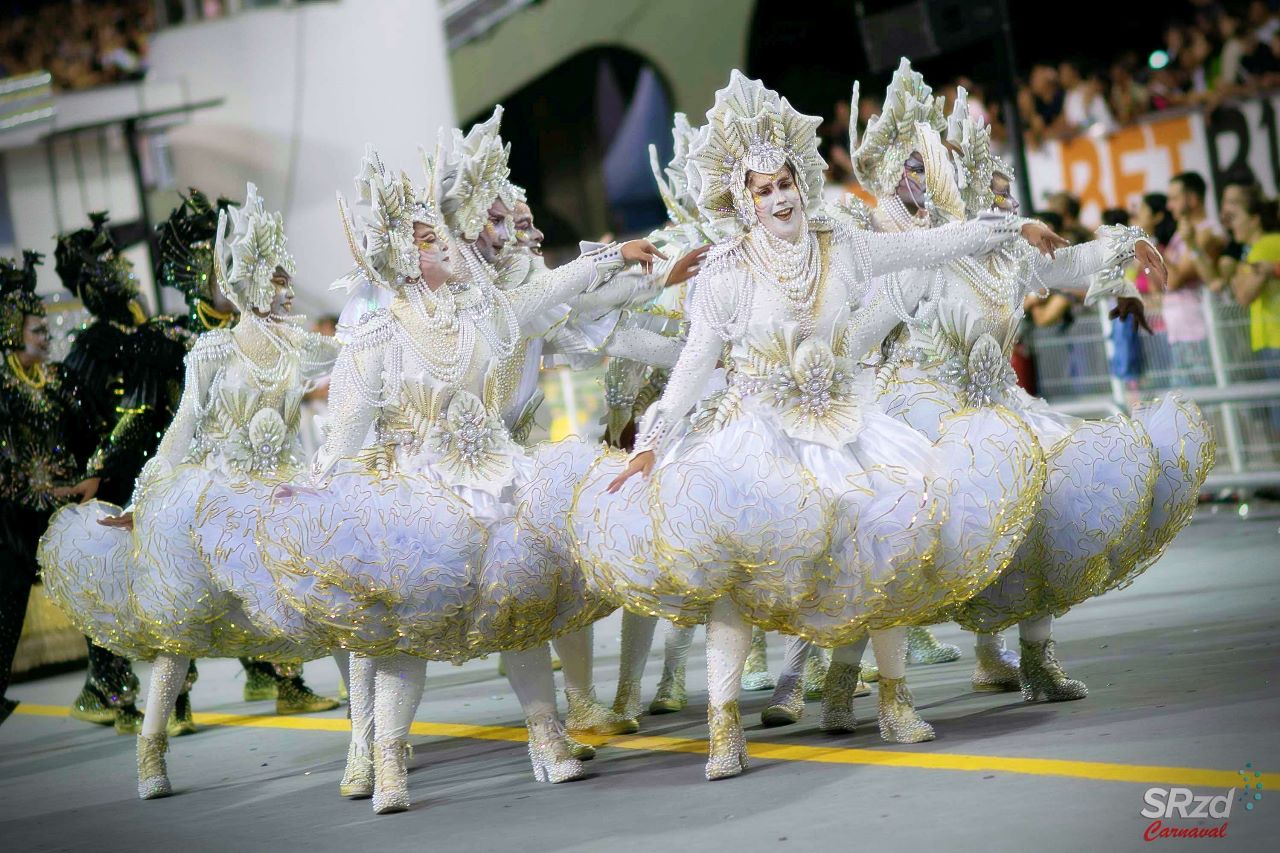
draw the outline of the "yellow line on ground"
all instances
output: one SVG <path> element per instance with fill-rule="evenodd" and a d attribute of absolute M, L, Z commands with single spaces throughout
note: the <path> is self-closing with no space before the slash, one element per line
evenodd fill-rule
<path fill-rule="evenodd" d="M 1242 778 L 1238 771 L 1154 765 L 1135 765 L 1070 760 L 832 747 L 750 741 L 749 746 L 752 759 L 975 772 L 997 772 L 1170 786 L 1235 788 Z M 350 728 L 348 720 L 335 718 L 269 715 L 251 715 L 202 712 L 193 716 L 200 725 L 245 727 L 346 733 Z M 524 743 L 527 737 L 523 727 L 424 722 L 413 722 L 411 733 L 418 736 L 490 740 Z M 706 740 L 661 736 L 633 735 L 629 736 L 578 738 L 623 749 L 701 754 L 706 752 Z M 34 716 L 67 717 L 68 707 L 21 703 L 14 712 Z M 1248 780 L 1269 787 L 1280 785 L 1280 777 L 1268 774 Z"/>

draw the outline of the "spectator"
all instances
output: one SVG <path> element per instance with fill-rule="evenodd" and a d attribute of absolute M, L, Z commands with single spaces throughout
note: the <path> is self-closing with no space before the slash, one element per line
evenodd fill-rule
<path fill-rule="evenodd" d="M 1079 65 L 1073 62 L 1064 62 L 1059 65 L 1059 78 L 1065 91 L 1063 117 L 1069 129 L 1075 133 L 1091 131 L 1106 133 L 1116 128 L 1116 123 L 1104 97 L 1104 88 L 1101 78 L 1092 71 L 1082 75 Z"/>
<path fill-rule="evenodd" d="M 1131 411 L 1141 398 L 1140 389 L 1143 371 L 1142 345 L 1137 318 L 1132 315 L 1110 322 L 1110 337 L 1113 347 L 1109 363 L 1111 373 L 1124 387 L 1126 400 Z M 1130 224 L 1129 212 L 1120 208 L 1113 208 L 1102 212 L 1102 224 L 1109 226 L 1126 226 Z M 1136 278 L 1136 268 L 1131 266 L 1126 272 L 1126 278 Z"/>
<path fill-rule="evenodd" d="M 1254 240 L 1247 257 L 1247 262 L 1241 266 L 1232 282 L 1232 289 L 1238 304 L 1249 307 L 1251 348 L 1266 379 L 1280 381 L 1280 233 L 1266 233 Z M 1280 403 L 1272 402 L 1267 407 L 1271 429 L 1274 436 L 1280 436 Z"/>
<path fill-rule="evenodd" d="M 1123 61 L 1112 64 L 1110 75 L 1110 105 L 1115 119 L 1121 123 L 1127 123 L 1148 112 L 1151 107 L 1150 95 L 1146 87 L 1136 80 L 1129 64 Z"/>
<path fill-rule="evenodd" d="M 1232 279 L 1239 262 L 1245 258 L 1247 247 L 1235 237 L 1235 223 L 1247 208 L 1254 207 L 1262 201 L 1263 195 L 1261 188 L 1253 178 L 1250 171 L 1230 178 L 1223 191 L 1219 206 L 1220 218 L 1228 239 L 1217 261 L 1214 277 L 1209 280 L 1209 287 L 1215 292 L 1225 291 Z"/>
<path fill-rule="evenodd" d="M 1220 227 L 1204 216 L 1202 195 L 1198 213 L 1179 217 L 1178 212 L 1195 203 L 1184 198 L 1188 184 L 1203 190 L 1203 181 L 1198 176 L 1178 175 L 1171 184 L 1171 195 L 1177 197 L 1184 206 L 1175 211 L 1170 205 L 1171 197 L 1157 192 L 1144 196 L 1139 215 L 1139 225 L 1156 238 L 1169 268 L 1169 276 L 1165 291 L 1160 300 L 1162 318 L 1171 353 L 1171 380 L 1175 388 L 1212 383 L 1212 374 L 1207 339 L 1207 323 L 1201 299 L 1201 280 L 1198 276 L 1186 234 L 1204 229 L 1206 243 L 1214 237 L 1221 241 Z M 1200 216 L 1198 223 L 1189 221 L 1192 215 Z M 1216 251 L 1221 252 L 1219 241 Z"/>
<path fill-rule="evenodd" d="M 1057 215 L 1060 225 L 1054 230 L 1075 246 L 1093 240 L 1093 234 L 1080 223 L 1081 203 L 1077 197 L 1068 192 L 1062 191 L 1050 196 L 1047 203 L 1050 210 Z"/>
<path fill-rule="evenodd" d="M 1028 122 L 1028 132 L 1037 143 L 1046 139 L 1059 138 L 1065 135 L 1069 129 L 1063 114 L 1065 94 L 1059 83 L 1057 70 L 1044 64 L 1032 67 L 1028 85 L 1019 92 L 1019 109 Z"/>

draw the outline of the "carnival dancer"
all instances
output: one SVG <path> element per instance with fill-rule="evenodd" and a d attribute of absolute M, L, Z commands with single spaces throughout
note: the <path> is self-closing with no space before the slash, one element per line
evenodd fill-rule
<path fill-rule="evenodd" d="M 872 404 L 872 375 L 856 367 L 844 333 L 859 283 L 881 274 L 981 252 L 1026 234 L 1044 241 L 1044 230 L 1011 217 L 990 217 L 933 232 L 924 240 L 846 230 L 819 216 L 823 162 L 817 153 L 816 118 L 801 115 L 775 93 L 735 72 L 717 98 L 690 156 L 703 214 L 737 220 L 742 236 L 715 246 L 694 283 L 689 336 L 662 398 L 651 410 L 624 472 L 618 453 L 604 456 L 578 488 L 571 520 L 581 562 L 595 581 L 629 608 L 687 623 L 708 618 L 709 780 L 738 775 L 748 759 L 736 702 L 752 624 L 808 637 L 824 645 L 842 645 L 874 628 L 893 646 L 916 614 L 968 596 L 991 577 L 983 560 L 960 557 L 971 549 L 983 553 L 1002 527 L 1029 513 L 1042 467 L 1033 438 L 1005 412 L 963 416 L 968 434 L 935 444 L 884 415 Z M 910 740 L 915 719 L 908 697 L 897 696 L 881 716 L 887 736 Z M 679 426 L 723 358 L 728 386 L 704 400 L 685 431 Z M 937 560 L 944 528 L 960 544 Z M 653 476 L 627 486 L 638 472 Z M 925 561 L 940 568 L 923 577 Z"/>
<path fill-rule="evenodd" d="M 322 655 L 325 649 L 305 648 L 258 630 L 246 616 L 241 598 L 214 569 L 201 518 L 241 515 L 269 498 L 272 488 L 299 463 L 298 421 L 300 401 L 308 383 L 329 372 L 337 352 L 333 340 L 303 331 L 291 316 L 293 261 L 287 252 L 281 216 L 267 212 L 252 183 L 243 206 L 220 214 L 215 263 L 222 290 L 233 303 L 240 318 L 232 328 L 202 334 L 186 358 L 186 375 L 178 411 L 137 480 L 128 510 L 99 501 L 64 508 L 55 514 L 40 544 L 39 557 L 48 591 L 77 626 L 118 655 L 154 661 L 145 717 L 138 741 L 139 796 L 147 800 L 171 793 L 164 757 L 167 746 L 166 722 L 187 682 L 190 661 L 196 657 L 245 655 L 287 661 Z"/>

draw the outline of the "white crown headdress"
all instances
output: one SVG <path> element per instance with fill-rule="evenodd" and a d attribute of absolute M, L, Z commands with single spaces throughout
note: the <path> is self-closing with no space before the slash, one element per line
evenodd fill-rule
<path fill-rule="evenodd" d="M 278 266 L 291 276 L 297 271 L 294 261 L 288 250 L 282 215 L 278 212 L 267 212 L 254 184 L 248 182 L 244 205 L 220 210 L 215 248 L 216 270 L 222 291 L 242 314 L 249 309 L 267 312 L 274 298 L 274 286 L 271 280 Z"/>
<path fill-rule="evenodd" d="M 754 206 L 746 186 L 748 171 L 771 174 L 790 164 L 808 214 L 816 212 L 821 206 L 825 162 L 818 152 L 817 130 L 821 123 L 821 118 L 801 114 L 775 92 L 765 88 L 760 81 L 748 79 L 735 69 L 731 72 L 730 85 L 716 92 L 714 106 L 706 113 L 707 125 L 697 133 L 688 156 L 687 181 L 701 211 L 708 219 L 719 220 L 736 217 L 741 226 L 749 228 L 755 219 Z"/>
<path fill-rule="evenodd" d="M 453 232 L 468 241 L 475 240 L 487 221 L 489 209 L 497 197 L 511 207 L 518 201 L 516 192 L 509 180 L 509 145 L 504 145 L 499 133 L 503 108 L 498 105 L 489 119 L 472 127 L 465 136 L 457 129 L 452 130 L 448 155 L 441 174 L 442 210 L 447 224 Z"/>
<path fill-rule="evenodd" d="M 938 131 L 926 122 L 920 122 L 916 128 L 917 146 L 925 166 L 925 208 L 934 220 L 944 222 L 965 220 L 966 209 L 959 184 L 956 165 L 951 152 L 944 143 Z"/>
<path fill-rule="evenodd" d="M 649 145 L 650 165 L 670 221 L 678 226 L 698 220 L 697 199 L 690 192 L 686 173 L 689 152 L 698 132 L 693 129 L 684 113 L 678 112 L 674 114 L 673 134 L 673 157 L 665 167 L 660 166 L 656 145 Z"/>
<path fill-rule="evenodd" d="M 1013 170 L 993 150 L 991 144 L 992 129 L 981 118 L 974 120 L 968 111 L 967 92 L 960 86 L 948 123 L 947 141 L 959 149 L 958 159 L 961 167 L 961 190 L 967 213 L 971 217 L 991 209 L 995 200 L 991 185 L 993 177 L 997 172 L 1013 180 Z"/>
<path fill-rule="evenodd" d="M 439 207 L 431 181 L 423 192 L 417 192 L 408 176 L 402 172 L 397 176 L 390 173 L 372 145 L 367 145 L 355 182 L 358 202 L 368 210 L 357 225 L 342 193 L 337 193 L 339 212 L 356 267 L 339 281 L 336 287 L 354 288 L 362 278 L 379 287 L 393 291 L 409 279 L 419 276 L 418 253 L 414 238 L 413 223 L 418 222 L 434 226 L 439 223 Z"/>
<path fill-rule="evenodd" d="M 871 118 L 860 142 L 854 121 L 850 125 L 850 149 L 855 174 L 862 186 L 878 198 L 892 195 L 901 178 L 903 167 L 912 152 L 920 149 L 917 128 L 922 123 L 941 133 L 948 127 L 941 100 L 934 97 L 931 89 L 920 74 L 911 70 L 910 61 L 903 57 L 886 92 L 882 114 Z M 855 110 L 859 101 L 860 87 L 855 81 L 851 102 Z"/>

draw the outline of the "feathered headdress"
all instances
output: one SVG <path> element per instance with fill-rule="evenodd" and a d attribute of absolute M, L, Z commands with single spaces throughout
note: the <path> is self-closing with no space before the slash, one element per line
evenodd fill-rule
<path fill-rule="evenodd" d="M 129 307 L 138 294 L 138 285 L 129 260 L 118 252 L 107 226 L 108 216 L 105 212 L 90 213 L 90 226 L 58 237 L 55 252 L 55 269 L 65 287 L 79 298 L 89 312 L 96 318 L 126 324 L 134 323 L 138 315 Z"/>
<path fill-rule="evenodd" d="M 182 292 L 193 320 L 211 328 L 226 317 L 216 316 L 213 310 L 215 283 L 214 247 L 217 236 L 219 212 L 235 204 L 228 199 L 220 198 L 215 203 L 199 190 L 191 187 L 179 206 L 174 209 L 165 221 L 156 226 L 159 256 L 158 277 L 161 284 Z"/>
<path fill-rule="evenodd" d="M 45 316 L 45 305 L 35 291 L 37 281 L 36 266 L 42 262 L 43 255 L 32 251 L 23 251 L 21 266 L 16 260 L 5 258 L 0 260 L 0 350 L 7 351 L 21 349 L 23 345 L 23 330 L 25 317 L 30 315 Z"/>
<path fill-rule="evenodd" d="M 747 172 L 771 174 L 789 164 L 805 204 L 806 212 L 815 213 L 821 206 L 825 162 L 818 153 L 817 131 L 822 119 L 799 113 L 784 99 L 757 80 L 750 80 L 735 69 L 731 72 L 730 85 L 716 92 L 714 105 L 706 114 L 707 124 L 697 133 L 688 156 L 687 181 L 703 215 L 710 220 L 736 219 L 739 226 L 748 229 L 755 221 L 754 205 L 746 186 Z"/>
<path fill-rule="evenodd" d="M 649 147 L 650 166 L 670 221 L 678 225 L 690 224 L 698 219 L 697 200 L 690 192 L 686 173 L 690 149 L 697 135 L 684 113 L 678 112 L 674 114 L 673 135 L 673 155 L 671 160 L 664 168 L 660 165 L 657 148 L 652 143 Z"/>
<path fill-rule="evenodd" d="M 893 194 L 901 178 L 904 165 L 912 152 L 920 150 L 918 127 L 925 124 L 940 133 L 946 130 L 947 124 L 941 100 L 934 97 L 931 89 L 920 74 L 912 70 L 909 60 L 903 58 L 886 92 L 882 114 L 871 118 L 863 135 L 859 141 L 855 122 L 850 125 L 850 149 L 855 175 L 864 188 L 880 199 Z M 855 81 L 851 103 L 856 106 L 859 102 L 860 87 Z"/>
<path fill-rule="evenodd" d="M 489 119 L 472 127 L 465 136 L 457 129 L 452 129 L 447 157 L 443 161 L 440 178 L 441 194 L 441 209 L 450 230 L 467 241 L 475 241 L 488 219 L 488 212 L 495 199 L 500 199 L 510 207 L 517 202 L 516 192 L 509 180 L 509 145 L 504 145 L 499 132 L 503 108 L 498 105 Z"/>
<path fill-rule="evenodd" d="M 241 313 L 253 309 L 264 312 L 269 309 L 274 297 L 273 277 L 277 267 L 292 275 L 297 271 L 294 261 L 288 250 L 282 215 L 278 212 L 267 212 L 254 184 L 247 183 L 245 203 L 239 207 L 231 207 L 219 212 L 215 252 L 216 268 L 222 291 Z"/>

